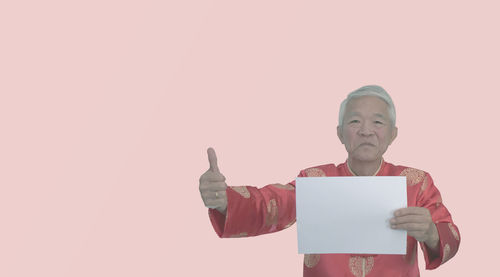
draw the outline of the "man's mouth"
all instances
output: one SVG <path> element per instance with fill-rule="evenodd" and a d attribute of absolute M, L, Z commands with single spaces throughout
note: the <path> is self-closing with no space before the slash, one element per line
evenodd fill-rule
<path fill-rule="evenodd" d="M 373 146 L 373 147 L 376 145 L 369 143 L 363 143 L 359 145 L 362 146 Z"/>

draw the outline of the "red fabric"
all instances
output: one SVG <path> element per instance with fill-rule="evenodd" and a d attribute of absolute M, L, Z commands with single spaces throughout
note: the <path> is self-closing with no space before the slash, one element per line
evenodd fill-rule
<path fill-rule="evenodd" d="M 209 216 L 214 229 L 220 238 L 255 236 L 282 230 L 292 225 L 295 221 L 295 180 L 285 185 L 279 184 L 271 184 L 259 189 L 251 186 L 230 187 L 226 190 L 228 199 L 227 212 L 226 216 L 213 209 L 209 209 Z M 457 226 L 453 223 L 450 213 L 442 203 L 441 196 L 430 175 L 425 171 L 403 166 L 397 166 L 383 161 L 376 176 L 407 176 L 407 187 L 408 205 L 428 208 L 436 225 L 440 239 L 439 253 L 432 254 L 424 243 L 419 243 L 424 255 L 427 269 L 434 269 L 447 261 L 456 254 L 460 243 L 460 236 Z M 337 254 L 304 254 L 304 277 L 333 276 L 406 276 L 419 276 L 417 257 L 417 242 L 413 237 L 407 236 L 407 255 L 369 255 Z M 336 166 L 332 164 L 326 164 L 301 170 L 298 177 L 337 176 L 353 176 L 345 162 Z"/>

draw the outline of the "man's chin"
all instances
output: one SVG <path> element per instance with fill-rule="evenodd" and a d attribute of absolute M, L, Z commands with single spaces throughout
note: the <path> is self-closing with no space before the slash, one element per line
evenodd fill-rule
<path fill-rule="evenodd" d="M 366 163 L 370 162 L 374 162 L 379 161 L 379 157 L 376 155 L 355 155 L 353 158 L 353 160 Z"/>

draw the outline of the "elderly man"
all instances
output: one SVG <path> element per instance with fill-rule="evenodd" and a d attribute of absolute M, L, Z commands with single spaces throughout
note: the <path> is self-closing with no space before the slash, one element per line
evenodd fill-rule
<path fill-rule="evenodd" d="M 391 228 L 407 230 L 407 255 L 323 254 L 304 254 L 304 276 L 419 276 L 417 257 L 417 240 L 425 257 L 426 269 L 435 269 L 455 255 L 460 244 L 460 234 L 441 198 L 440 194 L 429 173 L 418 169 L 384 162 L 383 155 L 397 135 L 396 118 L 395 109 L 392 100 L 385 90 L 378 86 L 364 86 L 350 93 L 340 106 L 337 134 L 348 153 L 347 161 L 338 165 L 328 164 L 311 167 L 300 171 L 298 177 L 337 176 L 407 176 L 407 207 L 396 210 L 391 220 Z M 279 231 L 291 226 L 296 221 L 295 198 L 295 181 L 284 184 L 271 184 L 261 188 L 249 186 L 226 186 L 225 177 L 220 173 L 214 149 L 208 148 L 209 168 L 200 178 L 200 190 L 203 201 L 209 209 L 209 215 L 212 225 L 219 237 L 228 238 L 254 236 Z"/>

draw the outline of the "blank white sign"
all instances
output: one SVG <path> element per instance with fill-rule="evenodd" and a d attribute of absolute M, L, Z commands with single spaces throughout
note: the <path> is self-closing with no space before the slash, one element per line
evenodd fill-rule
<path fill-rule="evenodd" d="M 391 229 L 389 221 L 393 216 L 394 211 L 407 206 L 406 176 L 346 176 L 344 177 L 296 177 L 296 210 L 299 253 L 346 253 L 369 254 L 406 254 L 406 245 L 407 231 Z"/>

